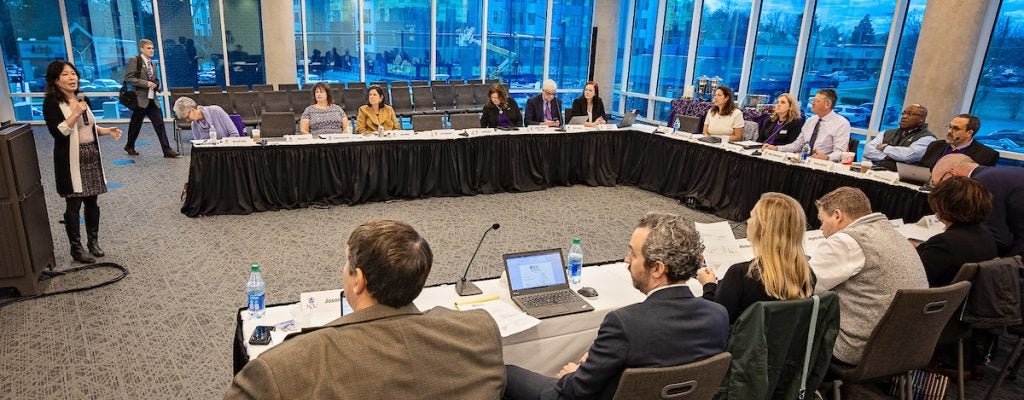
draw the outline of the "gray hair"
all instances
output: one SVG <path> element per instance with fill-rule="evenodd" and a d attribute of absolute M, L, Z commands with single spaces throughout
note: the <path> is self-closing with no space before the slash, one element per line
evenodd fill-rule
<path fill-rule="evenodd" d="M 693 277 L 702 263 L 704 247 L 701 238 L 692 223 L 675 214 L 651 212 L 640 219 L 637 228 L 649 228 L 651 232 L 644 243 L 641 250 L 646 262 L 645 267 L 650 268 L 656 262 L 662 262 L 666 267 L 666 274 L 670 283 L 681 282 Z"/>
<path fill-rule="evenodd" d="M 547 91 L 553 92 L 557 91 L 557 85 L 555 81 L 551 79 L 546 79 L 543 83 L 542 90 Z"/>
<path fill-rule="evenodd" d="M 173 111 L 175 115 L 178 119 L 186 119 L 189 113 L 194 109 L 198 108 L 198 104 L 195 101 L 188 97 L 179 97 L 175 102 L 173 106 Z"/>

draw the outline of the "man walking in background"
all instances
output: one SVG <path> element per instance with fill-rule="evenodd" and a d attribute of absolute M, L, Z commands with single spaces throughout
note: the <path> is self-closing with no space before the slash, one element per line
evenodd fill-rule
<path fill-rule="evenodd" d="M 179 155 L 170 147 L 163 120 L 163 115 L 156 98 L 157 94 L 160 90 L 160 85 L 152 59 L 155 53 L 153 41 L 143 38 L 139 43 L 140 52 L 138 56 L 129 59 L 125 75 L 125 82 L 133 86 L 136 93 L 137 107 L 132 114 L 129 125 L 127 142 L 124 149 L 130 155 L 136 155 L 140 154 L 135 150 L 135 144 L 141 130 L 143 119 L 148 117 L 160 142 L 165 158 L 175 158 Z"/>

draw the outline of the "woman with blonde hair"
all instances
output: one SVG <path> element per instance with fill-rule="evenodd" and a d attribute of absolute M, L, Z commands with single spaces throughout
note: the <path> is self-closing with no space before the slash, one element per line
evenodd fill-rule
<path fill-rule="evenodd" d="M 697 278 L 704 288 L 704 298 L 721 304 L 728 310 L 731 324 L 751 305 L 760 301 L 787 300 L 807 298 L 813 294 L 814 280 L 803 246 L 803 239 L 806 226 L 806 216 L 800 204 L 794 198 L 778 193 L 765 193 L 755 205 L 747 222 L 747 236 L 753 246 L 754 260 L 733 265 L 718 284 L 714 271 L 707 267 L 698 271 Z"/>
<path fill-rule="evenodd" d="M 795 140 L 800 135 L 802 126 L 804 122 L 800 115 L 799 105 L 795 97 L 788 93 L 783 93 L 778 98 L 774 107 L 774 111 L 770 118 L 763 122 L 759 130 L 758 142 L 777 146 L 789 144 Z"/>

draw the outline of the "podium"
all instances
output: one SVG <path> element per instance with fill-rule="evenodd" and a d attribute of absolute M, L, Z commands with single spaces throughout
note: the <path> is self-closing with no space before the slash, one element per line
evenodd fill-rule
<path fill-rule="evenodd" d="M 39 164 L 32 130 L 27 123 L 0 128 L 0 287 L 13 287 L 18 290 L 21 296 L 39 294 L 43 289 L 38 278 L 44 269 L 53 269 L 55 265 L 52 236 L 43 189 L 40 179 Z"/>

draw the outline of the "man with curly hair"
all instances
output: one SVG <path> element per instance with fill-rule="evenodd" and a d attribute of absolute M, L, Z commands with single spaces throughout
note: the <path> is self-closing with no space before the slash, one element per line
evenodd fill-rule
<path fill-rule="evenodd" d="M 729 319 L 725 308 L 716 303 L 695 297 L 684 283 L 693 276 L 702 262 L 704 246 L 692 223 L 672 214 L 650 213 L 642 218 L 632 234 L 626 258 L 633 286 L 648 296 L 645 301 L 613 311 L 607 314 L 589 351 L 576 363 L 567 363 L 556 377 L 547 377 L 516 366 L 506 366 L 507 384 L 503 399 L 612 399 L 625 368 L 677 366 L 704 359 L 725 351 L 729 333 Z"/>

